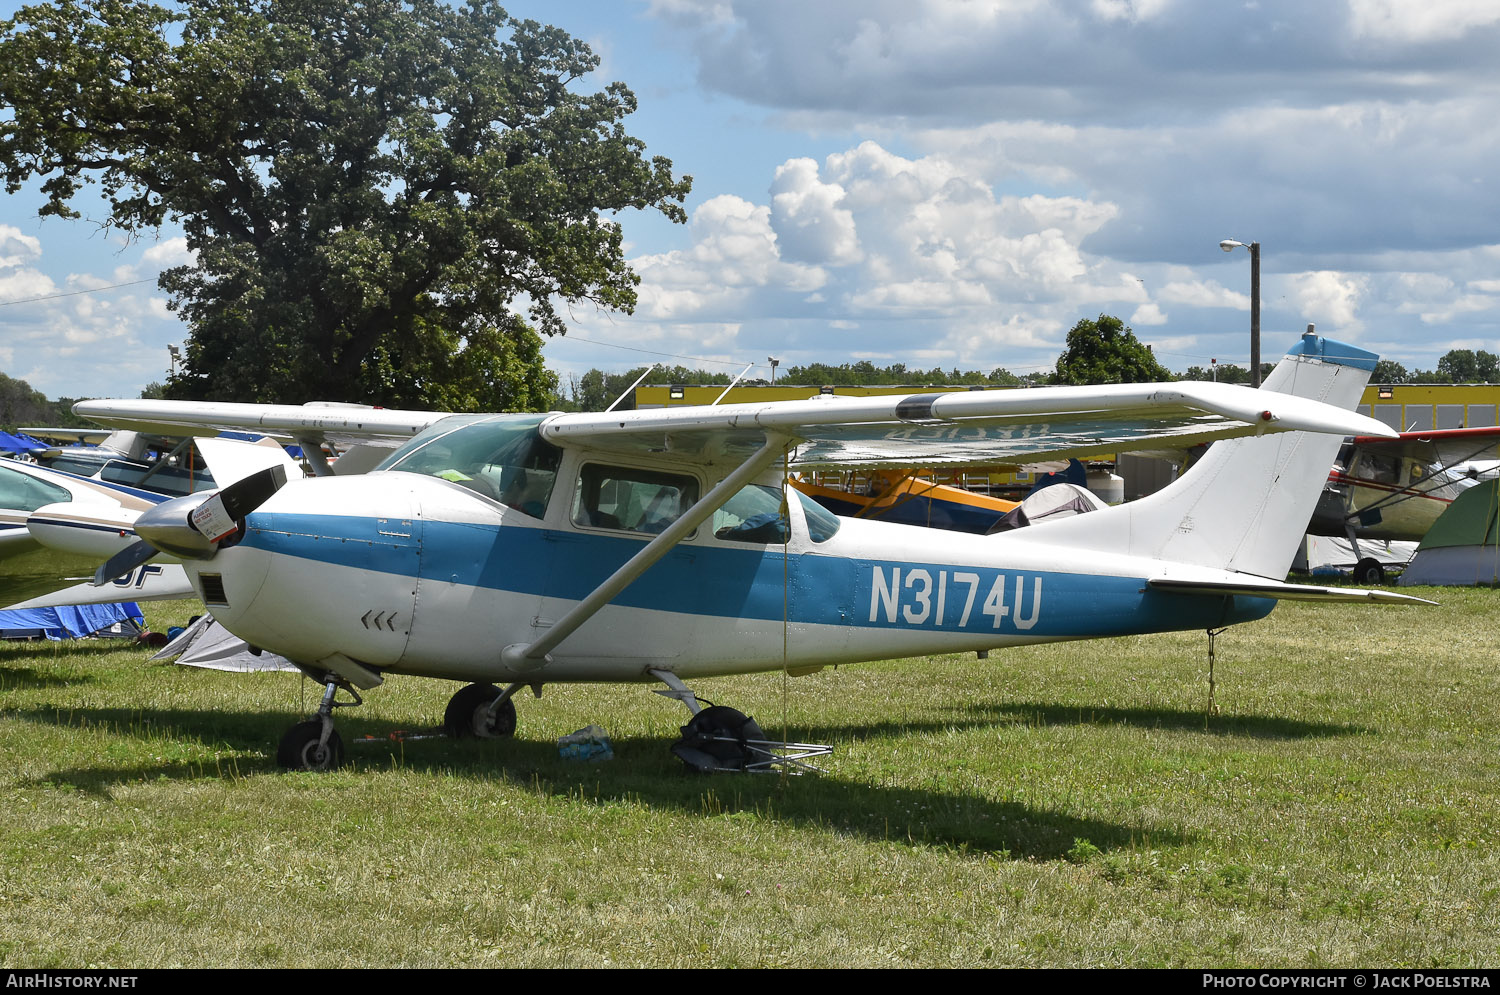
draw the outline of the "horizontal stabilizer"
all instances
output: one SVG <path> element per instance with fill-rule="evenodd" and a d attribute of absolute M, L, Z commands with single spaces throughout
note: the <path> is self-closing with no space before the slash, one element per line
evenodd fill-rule
<path fill-rule="evenodd" d="M 1437 604 L 1429 600 L 1388 591 L 1351 588 L 1331 588 L 1283 583 L 1265 579 L 1251 578 L 1233 582 L 1203 581 L 1157 578 L 1148 580 L 1148 588 L 1172 593 L 1217 596 L 1238 595 L 1286 600 L 1319 601 L 1370 602 L 1401 604 Z"/>

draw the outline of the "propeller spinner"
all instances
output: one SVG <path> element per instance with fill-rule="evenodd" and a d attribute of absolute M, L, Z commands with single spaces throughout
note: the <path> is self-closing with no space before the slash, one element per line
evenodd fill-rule
<path fill-rule="evenodd" d="M 215 555 L 222 541 L 241 532 L 246 517 L 279 490 L 287 482 L 284 466 L 274 466 L 253 474 L 208 495 L 192 495 L 167 501 L 144 512 L 135 521 L 134 528 L 139 540 L 112 557 L 96 571 L 93 584 L 100 586 L 128 573 L 160 552 L 186 559 L 208 559 Z"/>

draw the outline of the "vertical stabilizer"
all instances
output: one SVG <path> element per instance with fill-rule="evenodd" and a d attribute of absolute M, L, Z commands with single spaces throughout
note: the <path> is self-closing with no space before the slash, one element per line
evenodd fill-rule
<path fill-rule="evenodd" d="M 1174 484 L 1137 502 L 1045 528 L 1047 541 L 1275 578 L 1284 579 L 1342 442 L 1338 436 L 1305 432 L 1287 432 L 1218 442 Z M 1378 358 L 1375 354 L 1307 332 L 1266 380 L 1261 389 L 1307 397 L 1351 410 L 1356 406 Z"/>

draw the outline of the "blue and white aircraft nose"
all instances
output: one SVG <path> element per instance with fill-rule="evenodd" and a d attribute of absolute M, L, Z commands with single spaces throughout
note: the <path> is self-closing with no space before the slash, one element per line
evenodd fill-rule
<path fill-rule="evenodd" d="M 402 474 L 387 487 L 371 488 L 367 479 L 328 477 L 291 481 L 245 519 L 245 533 L 237 543 L 221 547 L 213 558 L 185 563 L 209 610 L 227 629 L 248 642 L 309 666 L 336 655 L 376 669 L 397 664 L 406 647 L 417 603 L 417 582 L 422 520 L 413 513 L 413 500 Z"/>

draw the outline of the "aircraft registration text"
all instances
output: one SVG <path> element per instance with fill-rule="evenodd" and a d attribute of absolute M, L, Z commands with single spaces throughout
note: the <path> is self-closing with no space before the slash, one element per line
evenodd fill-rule
<path fill-rule="evenodd" d="M 1041 614 L 1042 576 L 992 571 L 938 569 L 923 567 L 888 567 L 873 565 L 868 619 L 870 623 L 971 630 L 998 631 L 1008 627 L 1022 632 L 1035 626 Z"/>

